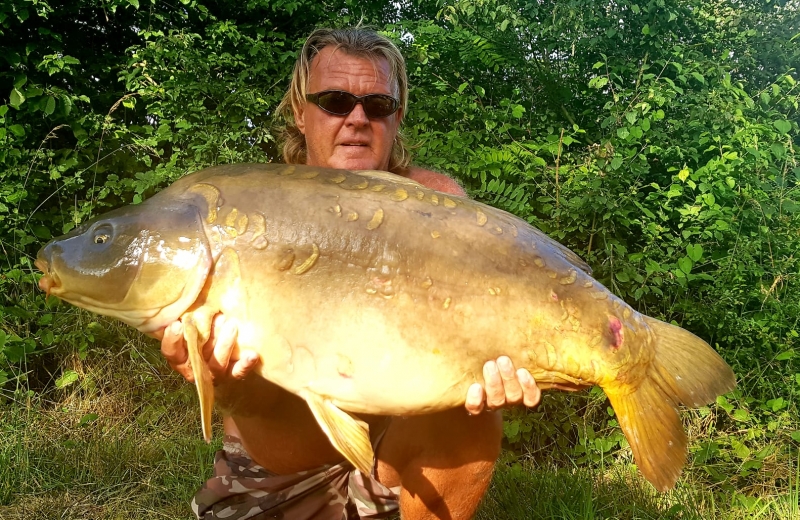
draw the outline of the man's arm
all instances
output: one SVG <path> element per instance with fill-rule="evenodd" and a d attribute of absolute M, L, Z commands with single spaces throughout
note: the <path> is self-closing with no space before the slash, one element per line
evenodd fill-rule
<path fill-rule="evenodd" d="M 460 196 L 467 196 L 466 192 L 458 182 L 445 174 L 435 172 L 415 166 L 411 166 L 398 172 L 397 174 L 415 181 L 428 188 L 447 193 Z"/>

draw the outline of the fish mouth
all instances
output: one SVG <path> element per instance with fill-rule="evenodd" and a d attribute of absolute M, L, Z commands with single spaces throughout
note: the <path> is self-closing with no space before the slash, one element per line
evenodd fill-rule
<path fill-rule="evenodd" d="M 40 289 L 48 296 L 52 294 L 57 293 L 61 286 L 61 281 L 55 272 L 50 272 L 50 267 L 48 262 L 41 258 L 39 258 L 33 263 L 43 274 L 38 283 Z"/>

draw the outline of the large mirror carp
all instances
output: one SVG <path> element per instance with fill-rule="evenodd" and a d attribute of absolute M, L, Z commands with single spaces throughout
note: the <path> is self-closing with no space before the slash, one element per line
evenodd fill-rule
<path fill-rule="evenodd" d="M 608 396 L 643 475 L 660 490 L 672 488 L 686 459 L 687 441 L 676 406 L 698 407 L 735 388 L 734 373 L 710 346 L 686 330 L 640 314 L 591 277 L 591 269 L 579 257 L 521 219 L 478 202 L 437 192 L 401 177 L 381 172 L 354 172 L 287 165 L 255 164 L 212 167 L 186 176 L 143 203 L 114 210 L 45 245 L 35 263 L 44 273 L 39 286 L 50 294 L 96 313 L 113 316 L 145 333 L 158 330 L 181 319 L 200 398 L 204 437 L 210 439 L 213 386 L 200 349 L 209 336 L 213 316 L 219 312 L 238 323 L 238 347 L 259 352 L 258 374 L 303 398 L 335 447 L 360 470 L 370 472 L 373 455 L 366 426 L 350 413 L 390 415 L 424 414 L 463 405 L 469 385 L 481 379 L 484 362 L 508 354 L 516 366 L 528 368 L 542 389 L 574 390 L 599 384 Z"/>

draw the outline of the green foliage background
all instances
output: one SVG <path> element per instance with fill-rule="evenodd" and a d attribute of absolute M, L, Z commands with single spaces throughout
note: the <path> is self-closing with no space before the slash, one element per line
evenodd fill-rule
<path fill-rule="evenodd" d="M 0 4 L 0 382 L 6 407 L 54 384 L 68 386 L 78 377 L 59 368 L 59 357 L 76 350 L 81 357 L 116 342 L 107 326 L 76 320 L 76 310 L 45 299 L 35 287 L 34 253 L 46 240 L 109 208 L 138 202 L 186 173 L 217 163 L 278 160 L 274 114 L 302 40 L 317 26 L 370 23 L 398 43 L 407 58 L 412 92 L 405 131 L 416 147 L 416 163 L 450 173 L 463 181 L 472 196 L 521 216 L 582 255 L 595 268 L 595 277 L 644 313 L 683 325 L 713 344 L 738 373 L 739 389 L 692 416 L 702 438 L 691 450 L 710 481 L 738 490 L 766 481 L 785 482 L 775 469 L 797 456 L 799 434 L 800 200 L 799 127 L 800 10 L 796 1 L 739 0 L 543 1 L 480 0 L 401 2 L 338 0 L 185 0 L 170 3 L 142 0 L 10 0 Z M 551 396 L 538 411 L 513 410 L 506 420 L 507 446 L 519 455 L 568 457 L 579 464 L 600 464 L 609 457 L 627 460 L 626 444 L 601 395 Z"/>

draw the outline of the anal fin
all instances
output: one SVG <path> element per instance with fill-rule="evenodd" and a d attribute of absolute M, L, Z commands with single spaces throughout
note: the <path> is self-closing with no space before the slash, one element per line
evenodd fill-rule
<path fill-rule="evenodd" d="M 182 320 L 184 337 L 186 344 L 200 404 L 202 432 L 205 441 L 210 443 L 212 436 L 212 428 L 211 417 L 214 401 L 214 388 L 211 373 L 202 355 L 197 325 L 192 317 L 184 316 Z"/>
<path fill-rule="evenodd" d="M 301 395 L 305 400 L 320 426 L 326 434 L 334 447 L 351 463 L 365 475 L 371 474 L 374 462 L 374 454 L 369 435 L 369 428 L 367 424 L 355 418 L 348 413 L 340 409 L 327 398 L 311 392 L 303 392 Z"/>

